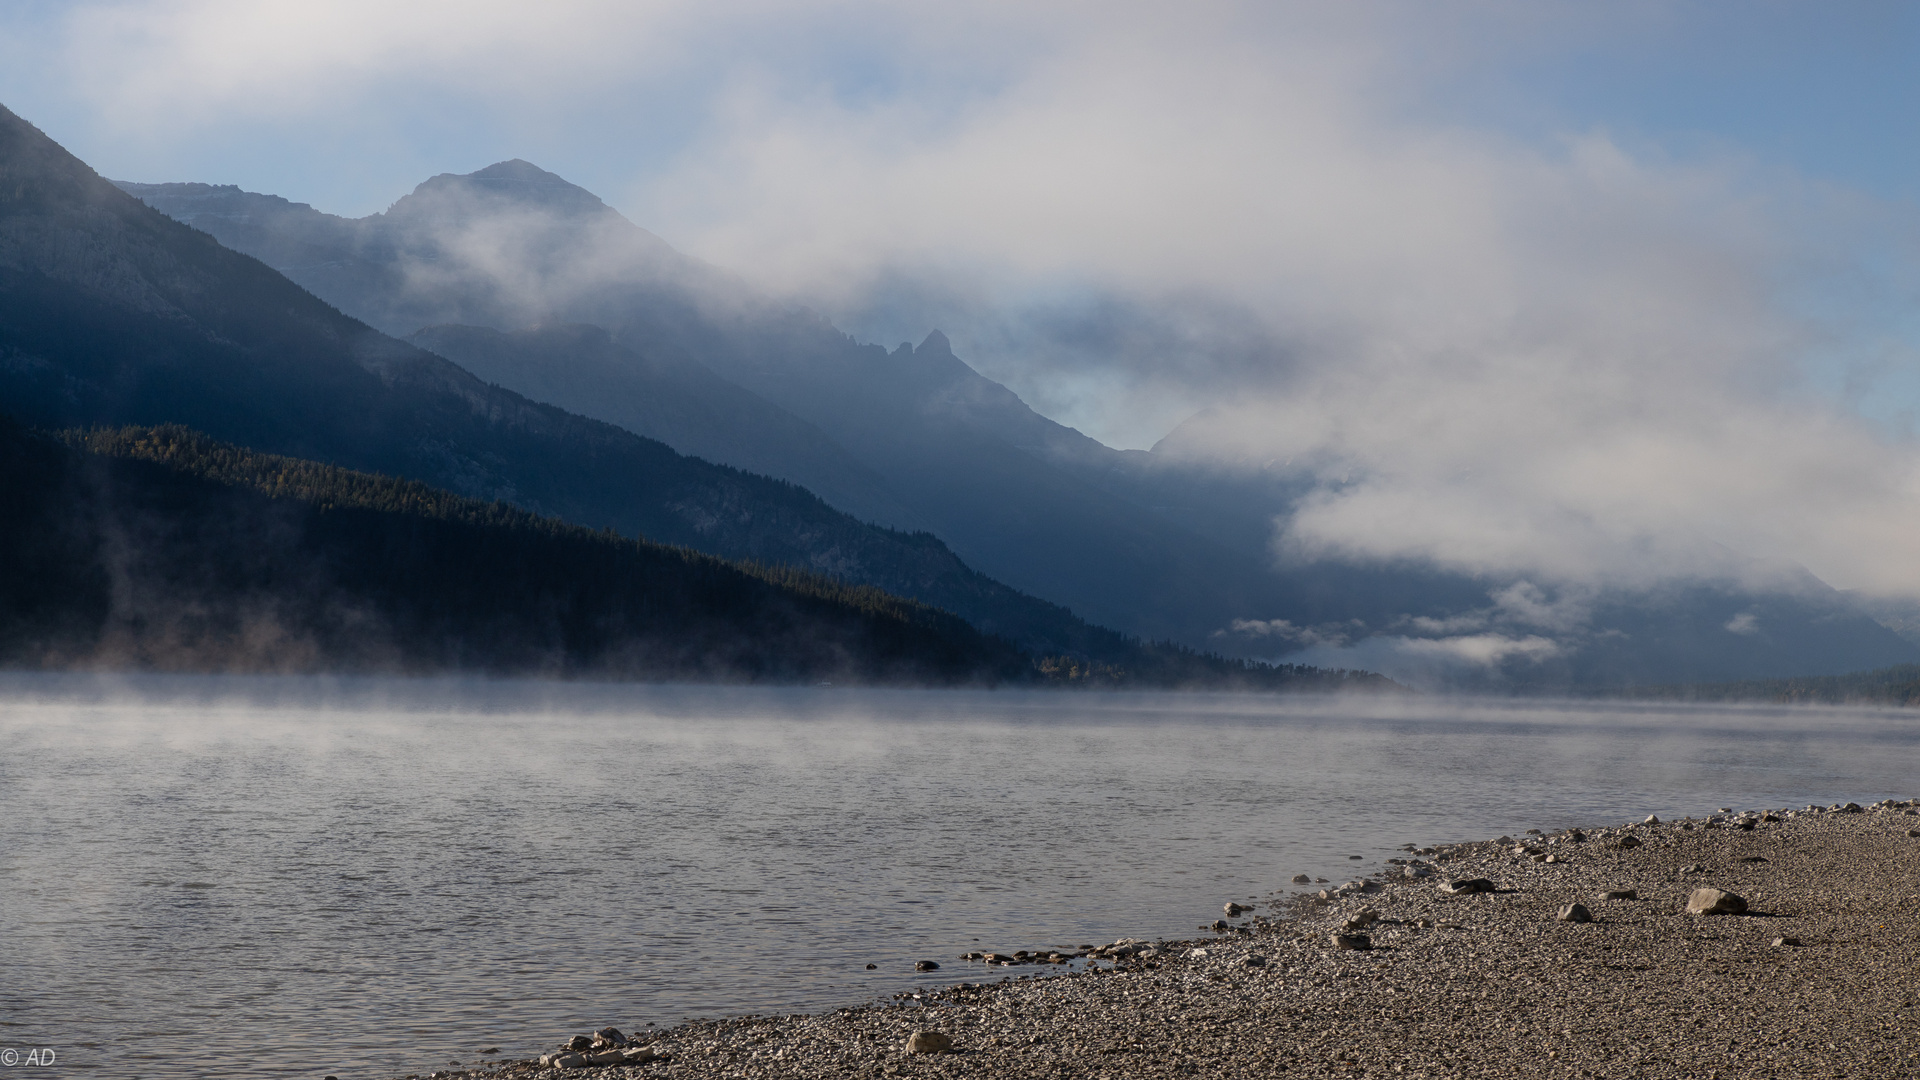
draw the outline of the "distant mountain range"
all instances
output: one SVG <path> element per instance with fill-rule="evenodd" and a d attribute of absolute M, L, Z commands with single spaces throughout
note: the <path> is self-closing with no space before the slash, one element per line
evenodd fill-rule
<path fill-rule="evenodd" d="M 976 632 L 999 637 L 1046 669 L 1091 682 L 1278 686 L 1311 674 L 1225 661 L 1178 647 L 1154 645 L 1087 623 L 1060 606 L 1013 590 L 971 569 L 930 533 L 901 531 L 859 521 L 791 483 L 682 455 L 664 444 L 488 383 L 440 356 L 381 333 L 325 303 L 261 262 L 148 208 L 113 186 L 24 121 L 0 108 L 0 412 L 46 430 L 175 424 L 253 451 L 420 482 L 485 503 L 499 501 L 570 523 L 875 588 L 960 615 Z M 778 429 L 779 415 L 716 378 L 688 369 L 665 378 L 713 414 L 805 439 L 803 426 Z M 578 339 L 613 347 L 590 329 Z M 830 465 L 832 446 L 815 436 Z"/>
<path fill-rule="evenodd" d="M 1533 587 L 1516 577 L 1463 575 L 1420 564 L 1278 563 L 1270 550 L 1275 524 L 1307 490 L 1283 471 L 1211 462 L 1188 448 L 1208 420 L 1197 416 L 1149 452 L 1116 451 L 1042 416 L 959 359 L 941 333 L 891 349 L 855 341 L 816 315 L 757 294 L 735 277 L 679 253 L 584 190 L 521 160 L 467 174 L 434 176 L 382 214 L 347 220 L 280 198 L 201 184 L 120 184 L 153 207 L 269 264 L 335 306 L 503 388 L 665 442 L 680 451 L 796 483 L 859 519 L 936 535 L 982 574 L 1126 632 L 1246 656 L 1284 656 L 1331 643 L 1388 659 L 1380 643 L 1399 642 L 1417 656 L 1449 633 L 1528 646 L 1435 677 L 1487 686 L 1568 687 L 1842 671 L 1920 660 L 1920 650 L 1812 578 L 1760 589 L 1731 580 L 1690 580 L 1642 589 L 1595 589 L 1580 597 L 1577 626 L 1501 599 Z M 978 619 L 989 607 L 854 565 L 840 568 L 807 564 L 900 591 Z M 705 549 L 732 553 L 710 537 L 692 538 Z"/>

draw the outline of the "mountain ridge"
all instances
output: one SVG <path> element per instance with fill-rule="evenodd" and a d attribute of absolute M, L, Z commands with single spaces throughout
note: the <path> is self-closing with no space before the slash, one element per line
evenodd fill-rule
<path fill-rule="evenodd" d="M 985 575 L 1143 639 L 1168 639 L 1244 657 L 1332 657 L 1351 664 L 1444 662 L 1437 679 L 1541 689 L 1696 678 L 1736 678 L 1792 665 L 1811 674 L 1912 661 L 1920 651 L 1828 590 L 1754 590 L 1731 578 L 1690 580 L 1640 590 L 1537 583 L 1520 574 L 1466 574 L 1415 561 L 1283 560 L 1274 551 L 1275 526 L 1312 487 L 1303 473 L 1198 460 L 1180 452 L 1205 420 L 1192 421 L 1151 452 L 1120 452 L 1043 417 L 957 356 L 943 333 L 891 349 L 860 343 L 814 312 L 760 297 L 723 272 L 682 255 L 609 208 L 558 218 L 452 175 L 406 196 L 405 230 L 377 215 L 351 222 L 277 210 L 279 225 L 249 233 L 210 215 L 205 222 L 235 245 L 330 233 L 314 250 L 338 255 L 336 268 L 301 280 L 318 293 L 375 321 L 457 322 L 510 334 L 531 326 L 573 323 L 606 328 L 614 344 L 652 364 L 704 369 L 810 425 L 875 474 L 954 552 Z M 157 206 L 171 207 L 169 190 L 148 187 L 143 195 Z M 274 207 L 242 192 L 234 206 Z M 1576 609 L 1585 621 L 1561 626 Z"/>

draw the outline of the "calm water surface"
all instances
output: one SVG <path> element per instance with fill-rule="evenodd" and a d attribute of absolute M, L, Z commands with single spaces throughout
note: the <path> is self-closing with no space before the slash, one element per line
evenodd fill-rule
<path fill-rule="evenodd" d="M 1894 712 L 1433 700 L 649 687 L 431 681 L 157 678 L 110 681 L 12 676 L 0 690 L 0 1048 L 54 1047 L 58 1065 L 35 1074 L 392 1076 L 476 1062 L 483 1048 L 528 1055 L 575 1031 L 743 1012 L 782 1013 L 854 1004 L 917 985 L 985 978 L 956 954 L 1192 933 L 1228 900 L 1268 896 L 1299 872 L 1343 880 L 1412 844 L 1641 817 L 1920 795 L 1920 717 Z M 916 976 L 919 958 L 942 961 L 942 971 Z"/>

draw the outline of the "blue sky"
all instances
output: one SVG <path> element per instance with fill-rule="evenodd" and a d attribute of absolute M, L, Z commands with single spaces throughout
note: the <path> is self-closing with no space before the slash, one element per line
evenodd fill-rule
<path fill-rule="evenodd" d="M 582 184 L 672 242 L 887 345 L 944 328 L 962 355 L 1046 413 L 1120 447 L 1149 447 L 1182 423 L 1180 445 L 1231 463 L 1301 462 L 1341 484 L 1282 527 L 1277 544 L 1590 578 L 1687 567 L 1698 552 L 1733 544 L 1758 558 L 1797 561 L 1837 584 L 1920 594 L 1906 539 L 1920 530 L 1920 352 L 1920 139 L 1920 9 L 1896 3 L 1423 1 L 1142 3 L 618 2 L 139 0 L 0 5 L 0 99 L 112 178 L 233 183 L 352 215 L 378 211 L 428 176 L 522 156 Z"/>
<path fill-rule="evenodd" d="M 1597 128 L 1642 151 L 1679 157 L 1731 154 L 1893 200 L 1913 201 L 1920 178 L 1920 143 L 1909 135 L 1920 99 L 1920 7 L 1894 2 L 1751 3 L 1604 4 L 1605 12 L 1580 12 L 1578 4 L 1434 5 L 1472 43 L 1449 42 L 1445 57 L 1397 57 L 1418 74 L 1402 106 L 1410 116 L 1544 143 Z M 186 31 L 219 15 L 223 5 L 180 3 L 97 4 L 19 0 L 0 8 L 3 101 L 109 172 L 239 182 L 354 214 L 376 211 L 432 171 L 462 171 L 506 157 L 532 155 L 598 191 L 622 191 L 699 138 L 728 67 L 697 54 L 697 43 L 653 80 L 620 71 L 513 99 L 431 70 L 409 75 L 400 61 L 380 72 L 378 97 L 363 94 L 366 73 L 341 62 L 352 82 L 341 98 L 261 110 L 213 106 L 184 94 L 180 109 L 204 114 L 167 121 L 148 139 L 128 130 L 74 58 L 114 37 L 103 27 L 137 18 Z M 821 17 L 777 20 L 783 35 L 798 23 L 814 31 L 772 44 L 761 38 L 742 51 L 750 60 L 778 63 L 782 77 L 850 102 L 912 98 L 934 106 L 992 90 L 993 79 L 918 71 L 918 55 L 897 50 L 900 31 L 866 24 L 853 32 L 835 5 L 820 5 Z M 166 47 L 164 35 L 113 43 L 118 58 Z M 377 39 L 380 19 L 371 17 L 354 32 Z M 324 67 L 303 76 L 319 82 L 342 74 Z M 590 4 L 577 18 L 590 25 L 597 16 Z"/>

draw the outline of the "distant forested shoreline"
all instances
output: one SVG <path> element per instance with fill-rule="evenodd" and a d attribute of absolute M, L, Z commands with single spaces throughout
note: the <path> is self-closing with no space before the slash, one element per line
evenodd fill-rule
<path fill-rule="evenodd" d="M 1920 664 L 1904 664 L 1847 674 L 1708 683 L 1643 686 L 1600 692 L 1594 696 L 1640 700 L 1663 700 L 1697 702 L 1858 705 L 1920 707 Z"/>

